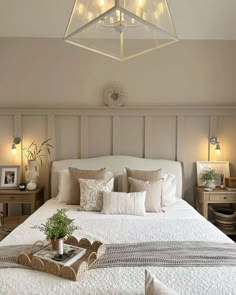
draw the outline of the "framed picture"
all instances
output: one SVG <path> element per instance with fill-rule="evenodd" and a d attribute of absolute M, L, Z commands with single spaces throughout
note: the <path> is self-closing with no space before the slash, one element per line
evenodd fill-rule
<path fill-rule="evenodd" d="M 201 172 L 204 170 L 214 169 L 217 175 L 217 178 L 215 182 L 218 187 L 220 184 L 220 175 L 223 174 L 224 176 L 224 178 L 230 176 L 229 165 L 229 161 L 198 161 L 196 162 L 197 170 L 197 185 L 199 186 L 203 186 L 204 184 L 200 178 L 201 176 Z"/>
<path fill-rule="evenodd" d="M 16 165 L 7 165 L 3 166 L 0 166 L 0 189 L 17 189 L 19 184 L 20 176 L 20 166 Z"/>

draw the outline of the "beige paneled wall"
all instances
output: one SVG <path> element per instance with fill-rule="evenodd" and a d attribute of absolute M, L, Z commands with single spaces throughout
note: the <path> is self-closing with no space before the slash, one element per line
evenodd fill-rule
<path fill-rule="evenodd" d="M 22 137 L 24 146 L 35 140 L 39 143 L 48 138 L 52 138 L 55 148 L 49 158 L 44 160 L 44 164 L 40 171 L 40 182 L 46 186 L 46 200 L 49 196 L 50 184 L 49 178 L 51 161 L 70 158 L 79 158 L 94 157 L 103 155 L 122 154 L 150 158 L 162 158 L 182 161 L 184 165 L 184 194 L 187 201 L 193 203 L 193 188 L 196 182 L 195 160 L 230 160 L 232 174 L 236 174 L 235 136 L 236 116 L 236 107 L 230 107 L 218 108 L 214 107 L 202 108 L 181 107 L 171 108 L 166 107 L 158 108 L 108 108 L 102 107 L 100 108 L 56 109 L 0 109 L 0 134 L 1 142 L 0 149 L 1 155 L 0 164 L 20 163 L 20 150 L 15 158 L 11 157 L 10 148 L 14 135 Z M 209 136 L 218 136 L 222 147 L 222 154 L 217 159 L 214 153 L 214 148 L 210 150 L 208 140 Z"/>

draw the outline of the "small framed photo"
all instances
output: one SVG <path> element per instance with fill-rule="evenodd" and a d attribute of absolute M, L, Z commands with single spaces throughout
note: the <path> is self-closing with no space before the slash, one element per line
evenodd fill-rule
<path fill-rule="evenodd" d="M 19 184 L 20 176 L 20 166 L 18 165 L 7 165 L 3 166 L 0 166 L 0 189 L 17 189 Z"/>
<path fill-rule="evenodd" d="M 217 175 L 217 178 L 215 182 L 217 187 L 218 186 L 221 184 L 221 175 L 223 174 L 225 180 L 225 177 L 229 177 L 230 176 L 229 161 L 198 161 L 196 162 L 197 170 L 197 185 L 199 186 L 203 186 L 204 184 L 200 178 L 201 178 L 201 172 L 205 170 L 214 169 Z"/>

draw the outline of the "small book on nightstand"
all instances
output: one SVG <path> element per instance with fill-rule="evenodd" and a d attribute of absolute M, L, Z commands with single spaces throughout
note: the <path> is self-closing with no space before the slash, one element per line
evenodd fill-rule
<path fill-rule="evenodd" d="M 236 191 L 236 188 L 226 187 L 225 186 L 225 190 L 230 191 Z"/>
<path fill-rule="evenodd" d="M 64 250 L 63 259 L 59 261 L 53 258 L 55 257 L 57 252 L 52 250 L 52 246 L 50 245 L 47 246 L 43 249 L 39 251 L 32 255 L 35 257 L 53 262 L 63 266 L 69 266 L 76 262 L 79 259 L 86 254 L 86 249 L 78 247 L 71 245 L 64 244 Z"/>

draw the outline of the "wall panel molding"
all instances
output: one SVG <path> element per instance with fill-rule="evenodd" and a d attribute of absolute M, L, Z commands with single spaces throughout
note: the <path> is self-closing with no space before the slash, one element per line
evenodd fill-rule
<path fill-rule="evenodd" d="M 131 155 L 149 158 L 164 157 L 181 161 L 187 168 L 185 178 L 194 186 L 195 180 L 193 170 L 193 163 L 197 160 L 212 159 L 207 137 L 218 136 L 218 130 L 222 146 L 222 157 L 218 160 L 229 160 L 233 167 L 232 171 L 236 171 L 236 157 L 224 159 L 224 155 L 230 156 L 229 145 L 236 146 L 236 140 L 229 128 L 231 122 L 236 122 L 236 106 L 212 107 L 199 106 L 195 107 L 184 106 L 180 107 L 126 107 L 118 108 L 98 107 L 58 108 L 0 108 L 0 124 L 2 163 L 10 163 L 8 148 L 13 137 L 18 136 L 28 141 L 47 137 L 52 139 L 52 143 L 55 147 L 48 159 L 48 167 L 41 168 L 41 173 L 48 173 L 41 178 L 44 182 L 45 186 L 49 188 L 50 166 L 52 161 L 64 158 L 77 157 L 86 158 L 90 156 L 96 156 L 96 142 L 98 142 L 98 155 L 107 153 L 117 155 L 124 153 Z M 186 124 L 195 124 L 199 122 L 196 126 L 187 126 Z M 185 196 L 189 201 L 193 196 Z M 186 126 L 188 131 L 186 135 Z"/>

